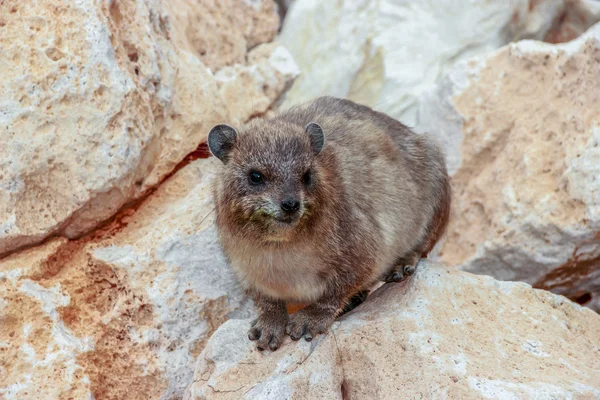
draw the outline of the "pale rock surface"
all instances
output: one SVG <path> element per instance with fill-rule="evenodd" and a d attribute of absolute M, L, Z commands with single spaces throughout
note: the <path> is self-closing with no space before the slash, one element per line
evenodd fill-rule
<path fill-rule="evenodd" d="M 338 1 L 300 0 L 293 3 L 288 11 L 280 37 L 281 41 L 290 51 L 303 72 L 285 96 L 282 108 L 322 95 L 331 95 L 356 101 L 386 113 L 410 126 L 414 126 L 421 94 L 425 92 L 458 61 L 475 55 L 488 53 L 512 41 L 527 38 L 542 39 L 550 35 L 555 40 L 582 32 L 599 19 L 595 5 L 588 1 L 572 0 L 521 0 L 499 1 L 477 0 L 472 1 L 458 0 L 445 1 L 433 0 L 342 0 Z"/>
<path fill-rule="evenodd" d="M 252 117 L 267 117 L 274 102 L 273 99 L 278 99 L 281 93 L 288 89 L 293 81 L 292 77 L 298 76 L 300 71 L 287 50 L 281 45 L 273 43 L 258 46 L 248 53 L 248 65 L 237 64 L 230 67 L 224 67 L 216 73 L 215 77 L 219 92 L 223 98 L 227 99 L 228 107 L 236 111 L 237 115 L 231 118 L 227 123 L 239 125 Z M 275 68 L 278 74 L 272 74 Z"/>
<path fill-rule="evenodd" d="M 229 320 L 214 333 L 198 360 L 193 384 L 187 389 L 184 399 L 407 399 L 591 399 L 600 398 L 600 316 L 590 310 L 552 293 L 531 288 L 528 284 L 496 281 L 490 277 L 473 275 L 431 263 L 424 263 L 414 277 L 403 283 L 385 285 L 371 295 L 365 303 L 336 322 L 328 335 L 316 337 L 312 342 L 288 340 L 277 352 L 260 354 L 246 337 L 249 321 Z"/>
<path fill-rule="evenodd" d="M 449 168 L 452 173 L 453 209 L 447 236 L 438 253 L 442 261 L 471 272 L 490 275 L 503 280 L 520 280 L 564 295 L 600 311 L 600 107 L 600 23 L 575 41 L 559 45 L 528 41 L 512 44 L 490 55 L 466 61 L 454 69 L 428 97 L 420 111 L 420 130 L 437 134 L 448 150 Z"/>
<path fill-rule="evenodd" d="M 272 0 L 222 0 L 218 1 L 208 0 L 171 0 L 163 3 L 173 18 L 174 32 L 174 39 L 178 47 L 183 48 L 199 57 L 204 64 L 214 72 L 226 66 L 245 63 L 249 50 L 260 44 L 273 40 L 279 27 L 280 22 L 276 9 L 276 3 Z"/>
<path fill-rule="evenodd" d="M 210 187 L 218 159 L 193 161 L 169 179 L 135 210 L 131 209 L 106 227 L 78 240 L 55 239 L 44 244 L 0 260 L 0 398 L 8 400 L 70 399 L 179 399 L 191 381 L 195 362 L 211 333 L 230 316 L 246 318 L 253 314 L 252 305 L 244 296 L 231 275 L 218 245 L 214 222 L 214 209 Z"/>
<path fill-rule="evenodd" d="M 32 2 L 6 0 L 0 8 L 0 156 L 0 256 L 20 247 L 37 243 L 51 235 L 79 237 L 112 215 L 126 203 L 143 195 L 162 180 L 191 151 L 202 141 L 213 124 L 229 121 L 243 121 L 266 110 L 288 86 L 297 73 L 293 60 L 283 47 L 272 44 L 259 45 L 273 39 L 278 29 L 278 17 L 273 0 L 190 1 L 186 0 L 162 1 L 140 0 L 59 2 L 51 0 Z M 239 107 L 239 93 L 251 93 L 256 99 L 256 107 Z"/>

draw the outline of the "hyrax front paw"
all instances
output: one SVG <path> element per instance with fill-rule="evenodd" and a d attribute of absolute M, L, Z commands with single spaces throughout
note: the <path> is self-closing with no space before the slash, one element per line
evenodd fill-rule
<path fill-rule="evenodd" d="M 304 337 L 306 341 L 311 341 L 316 335 L 325 333 L 334 321 L 335 319 L 335 314 L 331 312 L 331 310 L 319 308 L 313 305 L 300 310 L 290 316 L 290 318 L 286 328 L 286 333 L 290 335 L 291 339 L 296 341 L 303 337 Z"/>
<path fill-rule="evenodd" d="M 273 351 L 277 350 L 281 345 L 285 337 L 285 328 L 286 330 L 287 319 L 263 318 L 260 317 L 252 322 L 250 330 L 248 332 L 248 338 L 253 341 L 257 341 L 256 347 L 260 352 L 268 348 Z"/>

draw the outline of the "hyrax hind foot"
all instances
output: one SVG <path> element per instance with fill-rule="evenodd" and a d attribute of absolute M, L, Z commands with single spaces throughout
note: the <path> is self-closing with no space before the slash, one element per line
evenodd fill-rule
<path fill-rule="evenodd" d="M 383 279 L 386 283 L 399 282 L 403 281 L 408 277 L 414 274 L 420 262 L 420 258 L 413 263 L 406 265 L 402 264 L 398 264 L 394 265 L 388 273 Z"/>

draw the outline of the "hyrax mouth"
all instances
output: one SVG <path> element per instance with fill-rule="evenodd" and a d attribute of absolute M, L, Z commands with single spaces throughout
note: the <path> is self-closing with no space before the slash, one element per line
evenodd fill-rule
<path fill-rule="evenodd" d="M 260 224 L 264 224 L 271 225 L 276 228 L 290 228 L 294 226 L 301 218 L 303 214 L 302 212 L 291 213 L 293 214 L 287 213 L 270 212 L 263 210 L 259 210 L 250 215 L 250 220 Z"/>
<path fill-rule="evenodd" d="M 274 217 L 274 220 L 282 224 L 291 225 L 295 224 L 300 218 L 301 216 L 298 212 L 298 214 L 291 215 L 287 215 Z"/>

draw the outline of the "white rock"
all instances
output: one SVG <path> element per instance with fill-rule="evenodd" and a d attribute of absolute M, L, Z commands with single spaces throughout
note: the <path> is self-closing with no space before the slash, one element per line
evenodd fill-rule
<path fill-rule="evenodd" d="M 252 315 L 253 307 L 237 286 L 217 243 L 210 188 L 217 159 L 193 161 L 169 179 L 138 208 L 118 217 L 116 221 L 92 235 L 76 241 L 53 240 L 44 245 L 13 255 L 0 261 L 0 395 L 4 399 L 56 399 L 60 398 L 87 399 L 93 398 L 164 399 L 180 398 L 191 381 L 196 358 L 212 332 L 229 317 L 247 317 Z"/>
<path fill-rule="evenodd" d="M 389 114 L 410 126 L 414 126 L 420 97 L 426 91 L 458 61 L 475 55 L 488 53 L 512 41 L 524 38 L 542 39 L 553 31 L 556 20 L 569 12 L 570 32 L 581 32 L 600 18 L 585 5 L 577 13 L 574 8 L 578 1 L 554 0 L 531 1 L 527 0 L 496 1 L 476 0 L 466 2 L 462 0 L 445 1 L 431 0 L 345 0 L 337 1 L 301 0 L 293 3 L 286 16 L 280 39 L 289 50 L 303 72 L 285 97 L 283 107 L 303 102 L 321 94 L 348 98 Z M 555 34 L 557 39 L 566 34 Z"/>
<path fill-rule="evenodd" d="M 600 23 L 576 40 L 559 46 L 530 41 L 512 44 L 489 55 L 466 61 L 457 66 L 422 103 L 419 129 L 437 134 L 447 146 L 454 194 L 454 204 L 447 237 L 440 251 L 441 260 L 471 272 L 488 274 L 500 279 L 524 281 L 557 292 L 600 311 L 600 111 L 598 107 L 600 88 Z"/>
<path fill-rule="evenodd" d="M 336 322 L 328 335 L 315 338 L 311 343 L 287 341 L 278 351 L 260 354 L 246 337 L 249 321 L 229 320 L 215 332 L 199 358 L 193 383 L 186 392 L 185 400 L 202 399 L 280 398 L 293 399 L 382 399 L 415 398 L 480 399 L 484 398 L 505 399 L 600 398 L 600 316 L 560 296 L 531 288 L 528 284 L 496 281 L 489 277 L 476 276 L 424 262 L 413 279 L 403 284 L 388 284 L 379 289 L 362 305 Z"/>
<path fill-rule="evenodd" d="M 0 256 L 20 247 L 37 243 L 51 235 L 61 235 L 71 238 L 80 236 L 110 217 L 126 203 L 143 195 L 162 180 L 190 152 L 203 140 L 214 123 L 232 120 L 246 121 L 251 115 L 237 107 L 238 98 L 229 98 L 230 93 L 251 92 L 261 102 L 258 114 L 271 105 L 295 77 L 296 72 L 291 66 L 283 71 L 271 58 L 278 57 L 290 65 L 294 63 L 277 45 L 263 47 L 259 56 L 249 49 L 273 39 L 278 27 L 278 17 L 272 0 L 258 0 L 249 4 L 245 0 L 201 1 L 175 0 L 171 2 L 148 0 L 59 2 L 54 0 L 33 2 L 9 2 L 0 8 L 0 200 Z M 214 74 L 224 67 L 233 68 L 233 79 L 227 92 L 220 90 Z M 248 74 L 251 69 L 258 69 L 260 73 Z"/>

